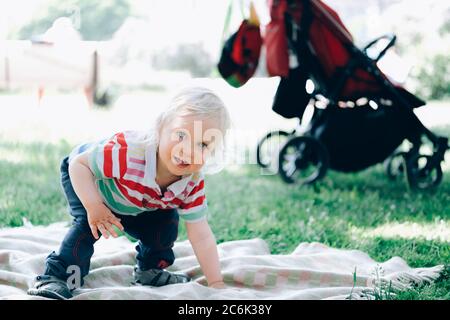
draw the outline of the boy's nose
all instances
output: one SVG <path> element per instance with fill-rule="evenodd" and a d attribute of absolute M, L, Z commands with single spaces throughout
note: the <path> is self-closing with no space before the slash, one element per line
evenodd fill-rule
<path fill-rule="evenodd" d="M 188 164 L 192 163 L 192 157 L 190 153 L 191 152 L 186 151 L 183 147 L 180 151 L 180 159 L 185 163 L 190 163 Z"/>

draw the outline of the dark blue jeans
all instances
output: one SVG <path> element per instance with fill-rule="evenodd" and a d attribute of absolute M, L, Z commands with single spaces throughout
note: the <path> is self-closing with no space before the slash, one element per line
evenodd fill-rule
<path fill-rule="evenodd" d="M 152 268 L 165 268 L 173 264 L 175 258 L 172 248 L 178 235 L 178 226 L 179 216 L 176 209 L 160 210 L 154 211 L 148 211 L 135 216 L 121 215 L 113 212 L 113 214 L 120 218 L 125 232 L 134 238 L 139 240 L 136 247 L 137 253 L 137 264 L 141 270 L 146 270 Z M 55 276 L 61 279 L 66 280 L 73 273 L 67 272 L 69 266 L 79 266 L 81 273 L 81 286 L 83 283 L 83 279 L 89 272 L 91 258 L 94 252 L 94 244 L 96 240 L 92 234 L 88 223 L 87 212 L 73 189 L 68 172 L 68 157 L 65 157 L 61 164 L 61 184 L 68 202 L 70 214 L 74 217 L 72 225 L 61 244 L 58 252 L 53 251 L 47 258 L 45 274 Z"/>

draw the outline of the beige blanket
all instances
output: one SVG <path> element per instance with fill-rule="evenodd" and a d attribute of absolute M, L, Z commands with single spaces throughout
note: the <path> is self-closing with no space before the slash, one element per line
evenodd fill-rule
<path fill-rule="evenodd" d="M 379 263 L 370 258 L 365 252 L 331 248 L 319 243 L 300 243 L 290 255 L 272 255 L 266 242 L 261 239 L 240 240 L 223 243 L 218 246 L 222 270 L 227 288 L 222 290 L 205 287 L 205 280 L 192 249 L 188 241 L 176 242 L 174 249 L 176 257 L 175 264 L 168 270 L 187 272 L 193 279 L 191 283 L 171 285 L 157 288 L 133 285 L 132 273 L 135 262 L 135 245 L 125 237 L 101 239 L 95 244 L 95 253 L 92 260 L 90 273 L 85 279 L 85 285 L 74 292 L 74 299 L 240 299 L 371 299 L 378 297 L 386 298 L 389 293 L 405 289 L 413 283 L 432 281 L 438 278 L 444 266 L 436 266 L 432 268 L 410 268 L 402 258 L 395 257 L 385 262 Z M 26 295 L 26 290 L 32 283 L 35 276 L 43 272 L 46 256 L 53 250 L 57 249 L 67 230 L 67 226 L 63 222 L 44 227 L 40 226 L 0 229 L 0 299 L 44 299 Z"/>

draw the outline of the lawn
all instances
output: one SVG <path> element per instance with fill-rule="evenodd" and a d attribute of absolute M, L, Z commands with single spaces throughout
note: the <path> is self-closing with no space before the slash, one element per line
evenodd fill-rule
<path fill-rule="evenodd" d="M 302 241 L 318 241 L 334 247 L 363 250 L 376 260 L 382 262 L 394 256 L 401 256 L 411 267 L 424 267 L 447 263 L 446 273 L 434 284 L 418 287 L 398 295 L 396 299 L 450 299 L 450 275 L 448 265 L 450 260 L 450 175 L 448 171 L 444 173 L 444 180 L 436 192 L 410 192 L 403 181 L 391 182 L 386 178 L 382 164 L 356 174 L 329 173 L 324 180 L 312 187 L 301 187 L 284 184 L 278 176 L 263 176 L 256 165 L 243 165 L 208 177 L 206 182 L 211 226 L 219 242 L 260 237 L 268 242 L 274 254 L 289 253 Z M 59 161 L 73 147 L 63 140 L 57 144 L 12 142 L 0 138 L 0 227 L 11 227 L 22 226 L 24 217 L 34 224 L 46 224 L 63 220 L 70 220 L 59 182 Z M 187 238 L 183 225 L 180 229 L 180 240 Z M 445 128 L 444 133 L 448 134 L 450 130 Z"/>

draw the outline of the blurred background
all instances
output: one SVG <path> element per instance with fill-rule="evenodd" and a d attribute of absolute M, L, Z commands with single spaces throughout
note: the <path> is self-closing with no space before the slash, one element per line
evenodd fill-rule
<path fill-rule="evenodd" d="M 230 86 L 220 77 L 216 67 L 224 40 L 236 31 L 242 19 L 248 16 L 248 0 L 13 0 L 0 3 L 0 227 L 50 223 L 69 219 L 59 184 L 59 161 L 76 144 L 127 129 L 148 129 L 176 90 L 187 85 L 203 85 L 216 91 L 229 108 L 236 133 L 235 140 L 248 154 L 219 174 L 208 177 L 208 201 L 211 211 L 211 225 L 219 242 L 257 237 L 265 238 L 274 253 L 289 253 L 300 241 L 317 241 L 333 246 L 364 250 L 377 260 L 384 260 L 398 254 L 415 268 L 450 262 L 450 187 L 448 151 L 443 167 L 444 178 L 436 193 L 412 193 L 403 181 L 388 181 L 381 164 L 356 174 L 331 173 L 311 188 L 284 184 L 278 176 L 262 176 L 255 163 L 256 142 L 271 129 L 292 129 L 298 122 L 294 119 L 285 119 L 270 110 L 280 78 L 266 76 L 265 61 L 262 56 L 255 76 L 239 90 Z M 383 71 L 427 102 L 426 106 L 414 110 L 423 124 L 435 132 L 448 137 L 450 132 L 450 2 L 446 0 L 413 1 L 409 0 L 323 0 L 337 11 L 359 47 L 385 33 L 396 33 L 397 45 L 379 63 Z M 450 271 L 442 281 L 431 287 L 417 288 L 397 298 L 422 299 L 450 299 Z M 253 0 L 263 28 L 270 18 L 266 0 Z M 229 28 L 224 24 L 229 11 L 230 18 Z M 180 238 L 186 238 L 181 229 Z"/>
<path fill-rule="evenodd" d="M 65 1 L 39 0 L 19 0 L 2 4 L 0 15 L 0 36 L 2 53 L 4 57 L 6 48 L 12 50 L 27 45 L 19 41 L 28 41 L 72 44 L 80 47 L 87 47 L 98 51 L 102 68 L 98 80 L 105 86 L 161 87 L 180 77 L 217 77 L 215 66 L 221 47 L 222 34 L 229 1 L 185 0 L 158 1 L 118 0 L 94 1 L 72 0 Z M 396 50 L 401 56 L 403 77 L 409 72 L 410 84 L 417 93 L 428 99 L 439 99 L 449 95 L 448 65 L 449 59 L 450 10 L 448 2 L 444 0 L 417 1 L 397 0 L 368 0 L 363 3 L 349 0 L 326 0 L 328 4 L 337 11 L 353 35 L 357 44 L 361 47 L 377 36 L 392 32 L 398 35 L 399 40 Z M 236 30 L 244 12 L 245 17 L 248 1 L 235 1 L 229 31 Z M 263 25 L 269 21 L 266 0 L 254 0 Z M 10 85 L 21 80 L 11 76 Z M 68 59 L 66 68 L 71 69 Z M 264 75 L 263 69 L 258 75 Z"/>
<path fill-rule="evenodd" d="M 219 92 L 229 106 L 238 129 L 261 132 L 247 135 L 252 140 L 270 127 L 292 127 L 293 122 L 277 116 L 270 108 L 279 79 L 266 77 L 263 51 L 255 77 L 245 86 L 237 90 L 228 86 L 220 77 L 216 67 L 224 40 L 238 28 L 240 21 L 248 16 L 248 0 L 219 1 L 197 0 L 146 1 L 130 0 L 69 0 L 65 1 L 47 0 L 18 0 L 0 4 L 0 105 L 3 114 L 2 129 L 13 128 L 15 123 L 20 123 L 13 136 L 25 136 L 30 139 L 42 132 L 43 138 L 50 139 L 68 138 L 77 140 L 88 138 L 91 126 L 85 125 L 80 138 L 76 122 L 67 123 L 57 116 L 64 117 L 72 111 L 71 118 L 82 117 L 85 109 L 110 109 L 108 114 L 101 114 L 103 121 L 97 121 L 94 110 L 84 121 L 93 120 L 96 135 L 104 124 L 103 134 L 122 128 L 147 128 L 152 116 L 164 107 L 171 92 L 182 86 L 193 84 L 206 85 Z M 380 63 L 380 67 L 394 79 L 405 84 L 407 88 L 429 102 L 435 111 L 417 110 L 425 124 L 440 124 L 450 116 L 442 106 L 450 94 L 450 6 L 446 0 L 417 1 L 397 0 L 369 0 L 364 2 L 347 0 L 326 0 L 328 4 L 338 12 L 360 47 L 381 34 L 394 33 L 398 36 L 397 44 Z M 262 23 L 262 32 L 269 18 L 266 0 L 254 0 L 255 7 Z M 40 126 L 42 130 L 19 132 L 28 120 L 27 127 Z M 138 119 L 126 115 L 136 113 L 147 115 Z M 225 28 L 226 16 L 230 15 L 230 24 Z M 250 121 L 258 111 L 259 121 Z M 24 114 L 33 115 L 25 119 Z"/>
<path fill-rule="evenodd" d="M 59 111 L 65 113 L 74 109 L 76 117 L 87 106 L 109 109 L 119 113 L 117 117 L 127 128 L 131 125 L 145 127 L 146 123 L 126 123 L 127 118 L 119 110 L 127 112 L 139 107 L 139 113 L 148 112 L 150 117 L 160 108 L 171 91 L 181 86 L 198 83 L 219 91 L 235 116 L 238 127 L 243 124 L 247 130 L 256 109 L 261 119 L 251 129 L 265 131 L 269 126 L 292 127 L 292 123 L 274 114 L 269 108 L 279 79 L 266 77 L 265 63 L 261 62 L 254 78 L 244 87 L 238 90 L 227 86 L 218 74 L 216 66 L 224 39 L 237 29 L 241 20 L 248 15 L 248 0 L 222 1 L 194 0 L 148 1 L 126 0 L 69 0 L 65 1 L 47 0 L 17 0 L 13 2 L 2 2 L 0 13 L 0 93 L 4 115 L 20 111 L 19 107 L 30 108 L 40 104 L 39 115 L 55 123 Z M 380 62 L 380 67 L 394 79 L 405 84 L 408 89 L 435 106 L 450 97 L 450 55 L 450 8 L 447 0 L 418 1 L 396 0 L 343 1 L 327 0 L 328 4 L 337 11 L 354 37 L 356 44 L 361 47 L 377 36 L 394 32 L 398 37 L 397 46 Z M 255 7 L 262 23 L 262 32 L 269 18 L 266 0 L 254 0 Z M 440 109 L 433 112 L 435 121 L 442 122 L 449 114 Z M 232 4 L 230 25 L 224 30 L 226 16 Z M 57 128 L 58 138 L 65 134 L 64 128 Z M 431 116 L 423 114 L 425 125 Z M 2 117 L 10 127 L 14 122 Z M 50 115 L 44 115 L 47 108 L 51 108 Z"/>

